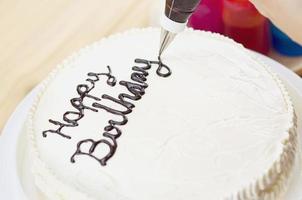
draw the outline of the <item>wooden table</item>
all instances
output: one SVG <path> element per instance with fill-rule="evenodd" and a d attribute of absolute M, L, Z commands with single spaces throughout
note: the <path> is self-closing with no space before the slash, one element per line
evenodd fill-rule
<path fill-rule="evenodd" d="M 47 0 L 2 0 L 0 3 L 0 74 L 1 78 L 0 91 L 0 130 L 15 107 L 26 94 L 45 77 L 50 70 L 71 53 L 90 43 L 110 34 L 128 29 L 134 27 L 143 27 L 148 25 L 150 9 L 155 0 Z M 287 64 L 299 70 L 302 63 L 302 61 L 291 61 L 286 60 Z"/>

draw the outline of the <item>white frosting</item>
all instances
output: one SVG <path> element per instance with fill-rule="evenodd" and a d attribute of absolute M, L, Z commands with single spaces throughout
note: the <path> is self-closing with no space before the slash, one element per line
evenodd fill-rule
<path fill-rule="evenodd" d="M 163 62 L 171 68 L 173 74 L 167 78 L 157 77 L 154 66 L 150 71 L 147 82 L 149 86 L 141 100 L 133 102 L 136 106 L 132 113 L 128 115 L 129 123 L 121 127 L 122 135 L 117 141 L 118 145 L 117 151 L 106 167 L 101 167 L 99 163 L 89 157 L 83 156 L 76 157 L 76 163 L 72 164 L 69 157 L 75 152 L 77 141 L 90 138 L 97 140 L 102 138 L 101 134 L 109 119 L 120 119 L 104 111 L 96 113 L 86 110 L 85 115 L 79 122 L 79 127 L 65 128 L 63 132 L 73 137 L 69 140 L 54 134 L 48 134 L 47 138 L 42 137 L 42 131 L 56 127 L 49 123 L 48 119 L 62 121 L 63 112 L 74 110 L 70 103 L 70 99 L 77 97 L 76 86 L 85 82 L 88 72 L 107 72 L 106 66 L 110 65 L 114 75 L 119 80 L 130 80 L 135 58 L 155 60 L 158 52 L 159 30 L 153 29 L 132 31 L 109 38 L 84 49 L 68 60 L 44 82 L 44 88 L 38 98 L 29 117 L 28 127 L 35 161 L 33 167 L 37 186 L 50 199 L 94 200 L 98 199 L 109 200 L 181 200 L 185 199 L 196 200 L 204 199 L 211 200 L 224 199 L 276 199 L 286 185 L 295 155 L 296 134 L 293 124 L 293 110 L 288 95 L 279 81 L 271 72 L 249 56 L 243 48 L 228 39 L 208 33 L 189 30 L 179 34 L 163 56 Z M 103 94 L 109 94 L 115 97 L 122 92 L 127 92 L 124 87 L 117 85 L 112 88 L 105 84 L 105 79 L 101 79 L 91 93 L 99 97 Z"/>

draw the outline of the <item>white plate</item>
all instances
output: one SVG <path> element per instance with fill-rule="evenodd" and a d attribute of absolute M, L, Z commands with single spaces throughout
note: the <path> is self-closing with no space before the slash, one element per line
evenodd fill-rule
<path fill-rule="evenodd" d="M 18 106 L 12 114 L 3 130 L 0 140 L 0 199 L 11 200 L 31 200 L 42 199 L 39 193 L 33 185 L 32 179 L 29 168 L 28 168 L 30 160 L 27 155 L 26 138 L 22 131 L 25 120 L 29 109 L 34 99 L 39 88 L 37 86 L 33 91 L 28 94 Z M 293 99 L 299 119 L 302 119 L 302 80 L 295 74 L 280 64 L 264 56 L 253 53 L 253 56 L 255 56 L 265 63 L 273 68 L 285 82 Z M 285 199 L 288 200 L 302 200 L 302 174 L 302 164 L 298 166 L 293 182 Z M 298 123 L 302 126 L 302 121 Z"/>

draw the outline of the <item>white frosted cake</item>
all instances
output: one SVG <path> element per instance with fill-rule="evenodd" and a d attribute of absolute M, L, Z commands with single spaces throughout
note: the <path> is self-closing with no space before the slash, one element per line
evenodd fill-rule
<path fill-rule="evenodd" d="M 297 140 L 295 117 L 291 101 L 281 82 L 271 71 L 249 55 L 248 51 L 231 40 L 215 34 L 189 30 L 179 34 L 160 60 L 157 58 L 160 30 L 151 28 L 131 31 L 110 37 L 85 48 L 65 61 L 42 84 L 42 88 L 30 113 L 27 126 L 33 160 L 32 170 L 37 188 L 50 200 L 221 200 L 279 200 L 287 188 L 297 152 Z"/>

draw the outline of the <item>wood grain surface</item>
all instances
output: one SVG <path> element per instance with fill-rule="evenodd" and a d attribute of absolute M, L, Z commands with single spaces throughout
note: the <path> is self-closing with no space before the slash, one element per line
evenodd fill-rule
<path fill-rule="evenodd" d="M 23 97 L 47 75 L 50 70 L 66 57 L 82 47 L 110 34 L 135 27 L 142 27 L 147 26 L 151 7 L 155 0 L 48 0 L 0 0 L 0 76 L 1 80 L 0 89 L 0 130 L 1 130 L 9 116 Z M 296 67 L 299 72 L 302 61 L 286 61 L 288 66 Z M 276 56 L 282 62 L 283 58 Z"/>

